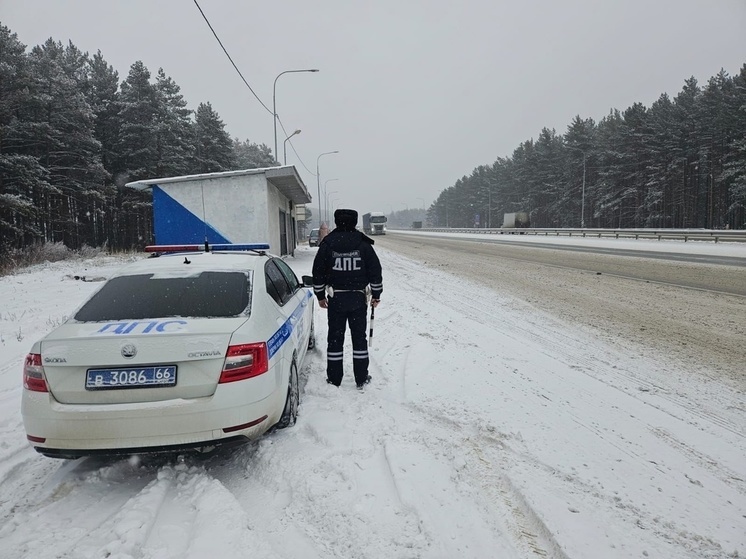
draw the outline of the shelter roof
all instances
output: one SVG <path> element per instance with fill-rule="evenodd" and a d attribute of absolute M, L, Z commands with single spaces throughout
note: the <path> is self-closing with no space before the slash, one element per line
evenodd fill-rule
<path fill-rule="evenodd" d="M 273 185 L 285 196 L 297 205 L 311 203 L 311 197 L 307 188 L 298 174 L 295 166 L 291 165 L 263 168 L 231 171 L 199 174 L 139 180 L 128 183 L 124 186 L 140 190 L 145 190 L 157 185 L 172 184 L 176 183 L 203 180 L 212 180 L 224 178 L 263 174 L 268 182 Z"/>

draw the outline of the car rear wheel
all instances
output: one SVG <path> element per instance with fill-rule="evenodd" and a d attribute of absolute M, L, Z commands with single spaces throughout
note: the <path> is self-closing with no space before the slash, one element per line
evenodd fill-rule
<path fill-rule="evenodd" d="M 291 366 L 288 385 L 287 395 L 285 405 L 282 416 L 277 424 L 277 428 L 282 429 L 292 426 L 296 423 L 299 404 L 299 392 L 298 369 L 294 358 Z"/>

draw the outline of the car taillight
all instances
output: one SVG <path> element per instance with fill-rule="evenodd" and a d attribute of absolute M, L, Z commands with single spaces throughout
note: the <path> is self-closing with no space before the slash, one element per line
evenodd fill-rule
<path fill-rule="evenodd" d="M 266 342 L 251 344 L 244 344 L 229 346 L 223 369 L 218 383 L 227 383 L 246 379 L 258 376 L 268 371 L 268 358 Z"/>
<path fill-rule="evenodd" d="M 45 378 L 40 354 L 35 354 L 31 353 L 26 356 L 24 365 L 23 376 L 23 380 L 24 388 L 32 391 L 43 392 L 49 392 Z"/>

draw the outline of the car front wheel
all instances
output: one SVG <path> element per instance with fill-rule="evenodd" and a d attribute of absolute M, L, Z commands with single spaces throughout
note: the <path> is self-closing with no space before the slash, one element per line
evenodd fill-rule
<path fill-rule="evenodd" d="M 282 416 L 277 424 L 277 428 L 282 429 L 290 427 L 296 423 L 300 398 L 299 391 L 298 371 L 296 363 L 294 359 L 291 365 L 286 400 Z"/>

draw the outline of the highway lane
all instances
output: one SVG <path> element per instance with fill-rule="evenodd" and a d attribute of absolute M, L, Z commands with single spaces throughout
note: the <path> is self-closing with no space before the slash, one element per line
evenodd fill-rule
<path fill-rule="evenodd" d="M 661 283 L 689 288 L 707 290 L 746 297 L 746 258 L 711 255 L 686 254 L 667 252 L 656 252 L 618 248 L 568 245 L 489 238 L 462 239 L 423 234 L 413 235 L 391 232 L 385 237 L 376 237 L 382 245 L 395 243 L 400 246 L 438 248 L 462 252 L 485 258 L 508 258 L 521 261 L 568 268 L 644 281 Z"/>
<path fill-rule="evenodd" d="M 538 241 L 523 241 L 516 239 L 514 235 L 507 238 L 497 235 L 486 235 L 482 237 L 473 239 L 473 242 L 501 244 L 511 246 L 519 246 L 588 253 L 605 254 L 623 256 L 692 262 L 733 266 L 746 267 L 746 257 L 694 254 L 683 254 L 674 252 L 634 250 L 634 249 L 597 246 L 566 245 L 555 243 L 545 243 Z M 429 235 L 425 233 L 418 233 L 416 237 L 426 237 L 438 239 L 443 239 L 444 235 Z M 585 237 L 590 241 L 595 239 L 592 237 Z M 533 239 L 542 238 L 533 236 Z M 398 234 L 394 232 L 390 234 Z"/>

